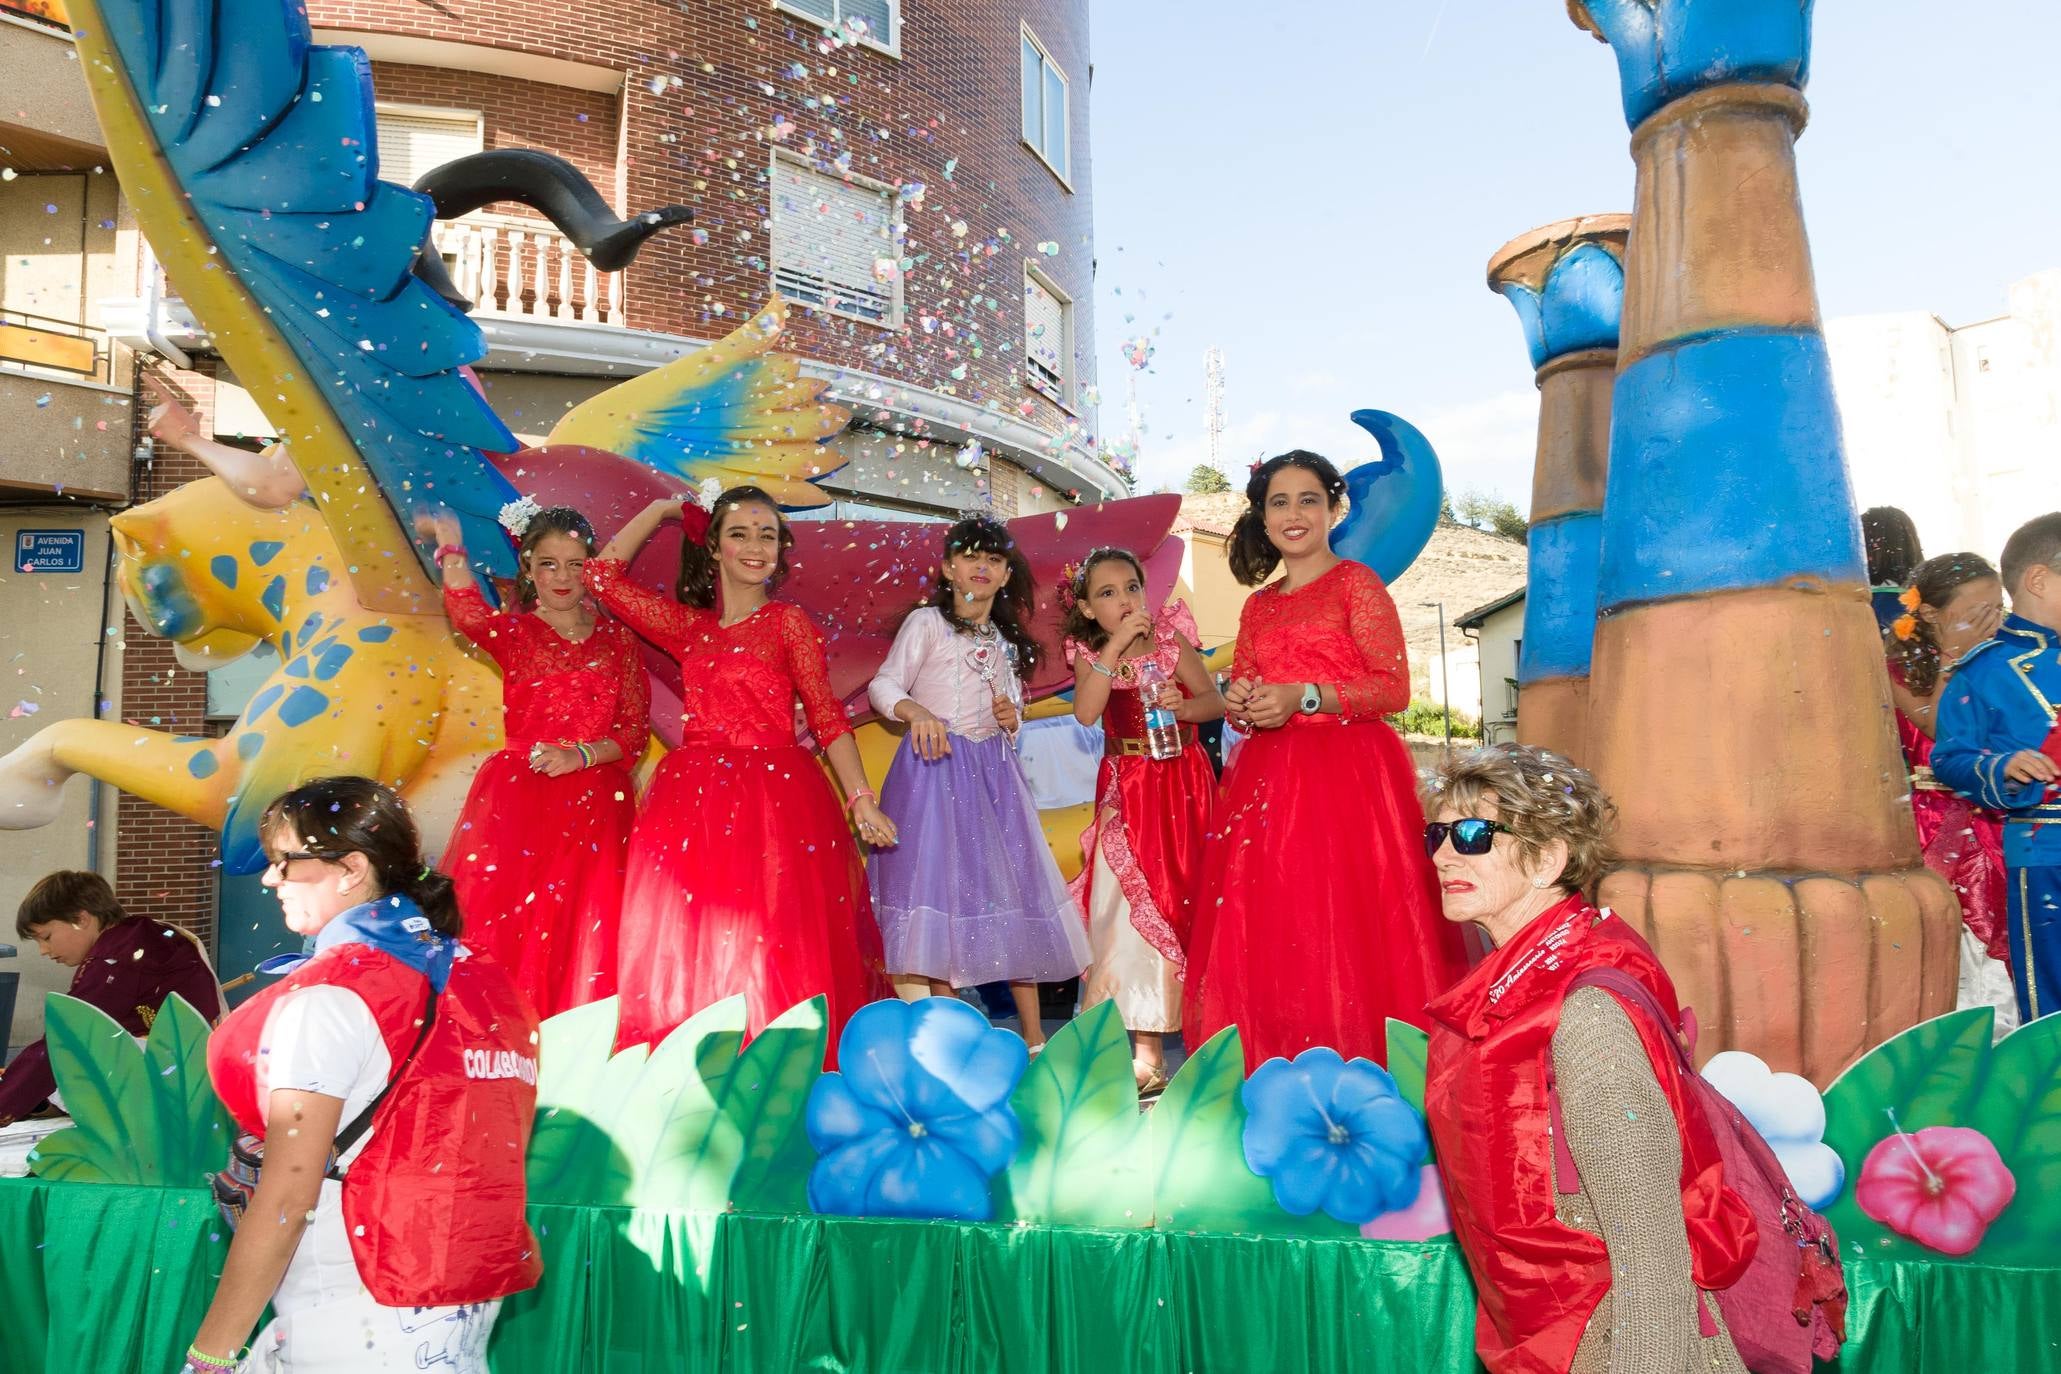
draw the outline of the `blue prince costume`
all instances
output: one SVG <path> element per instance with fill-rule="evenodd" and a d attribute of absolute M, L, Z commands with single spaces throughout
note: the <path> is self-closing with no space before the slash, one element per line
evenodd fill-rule
<path fill-rule="evenodd" d="M 2061 784 L 2011 781 L 2004 773 L 2010 758 L 2023 750 L 2040 750 L 2056 728 L 2056 704 L 2061 702 L 2061 635 L 2016 614 L 2005 618 L 1995 637 L 1974 648 L 1958 663 L 1941 696 L 1932 766 L 1937 779 L 1978 803 L 2005 813 L 2004 854 L 2007 873 L 2009 939 L 2013 977 L 2021 1021 L 2061 1010 Z"/>

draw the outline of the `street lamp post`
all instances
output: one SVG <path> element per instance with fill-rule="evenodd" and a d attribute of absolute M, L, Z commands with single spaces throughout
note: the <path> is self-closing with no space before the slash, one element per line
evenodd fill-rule
<path fill-rule="evenodd" d="M 1450 704 L 1450 664 L 1448 659 L 1444 611 L 1442 602 L 1419 603 L 1425 608 L 1435 608 L 1438 613 L 1441 679 L 1441 696 L 1444 728 L 1445 748 L 1449 756 L 1452 749 L 1452 720 Z"/>

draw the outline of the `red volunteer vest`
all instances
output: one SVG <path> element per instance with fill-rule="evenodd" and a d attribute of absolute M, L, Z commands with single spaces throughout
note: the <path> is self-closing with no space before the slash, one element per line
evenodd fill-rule
<path fill-rule="evenodd" d="M 1648 986 L 1672 1015 L 1680 1012 L 1673 986 L 1647 943 L 1627 924 L 1574 896 L 1543 914 L 1427 1008 L 1432 1018 L 1425 1107 L 1457 1241 L 1468 1259 L 1478 1289 L 1477 1350 L 1490 1374 L 1564 1374 L 1611 1277 L 1603 1239 L 1558 1221 L 1548 1102 L 1551 1045 L 1568 987 L 1581 971 L 1598 965 L 1619 968 Z M 1719 1147 L 1697 1110 L 1691 1109 L 1671 1051 L 1648 1016 L 1630 1013 L 1681 1132 L 1683 1167 L 1680 1182 L 1695 1281 L 1703 1289 L 1727 1288 L 1743 1273 L 1755 1250 L 1757 1225 L 1746 1204 L 1724 1187 Z"/>
<path fill-rule="evenodd" d="M 435 1025 L 405 1073 L 375 1112 L 372 1132 L 344 1175 L 343 1212 L 360 1278 L 378 1303 L 394 1307 L 436 1306 L 490 1301 L 535 1286 L 542 1263 L 526 1221 L 525 1157 L 535 1110 L 536 1021 L 505 972 L 490 960 L 471 954 L 457 959 L 437 1007 Z M 231 1013 L 209 1040 L 209 1069 L 217 1094 L 243 1131 L 262 1136 L 264 1123 L 255 1070 L 260 1039 L 275 1001 L 290 991 L 319 984 L 345 987 L 367 1002 L 397 1070 L 418 1039 L 429 986 L 424 975 L 366 944 L 333 946 Z"/>

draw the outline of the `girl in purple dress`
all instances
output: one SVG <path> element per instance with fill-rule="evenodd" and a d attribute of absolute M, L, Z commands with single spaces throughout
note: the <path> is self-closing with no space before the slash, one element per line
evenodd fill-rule
<path fill-rule="evenodd" d="M 898 846 L 875 853 L 868 870 L 874 910 L 881 927 L 888 969 L 905 996 L 952 995 L 953 989 L 1009 981 L 1025 1039 L 1036 1050 L 1045 1042 L 1036 984 L 1071 979 L 1087 967 L 1089 949 L 1083 924 L 1047 844 L 1014 749 L 1024 689 L 1042 651 L 1026 625 L 1034 605 L 1030 567 L 1003 526 L 983 516 L 961 521 L 948 530 L 938 584 L 930 603 L 907 616 L 868 694 L 879 715 L 909 727 L 885 779 L 883 808 L 898 830 Z"/>

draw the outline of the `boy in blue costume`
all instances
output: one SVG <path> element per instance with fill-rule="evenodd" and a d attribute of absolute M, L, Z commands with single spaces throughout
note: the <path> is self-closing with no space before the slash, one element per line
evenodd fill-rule
<path fill-rule="evenodd" d="M 2006 815 L 2004 843 L 2012 972 L 2022 1021 L 2061 1010 L 2061 728 L 2057 728 L 2057 704 L 2061 704 L 2061 511 L 2034 518 L 2014 532 L 2004 547 L 2000 570 L 2013 607 L 1995 635 L 1962 658 L 1941 692 L 1933 766 L 1935 777 L 1967 797 Z"/>

